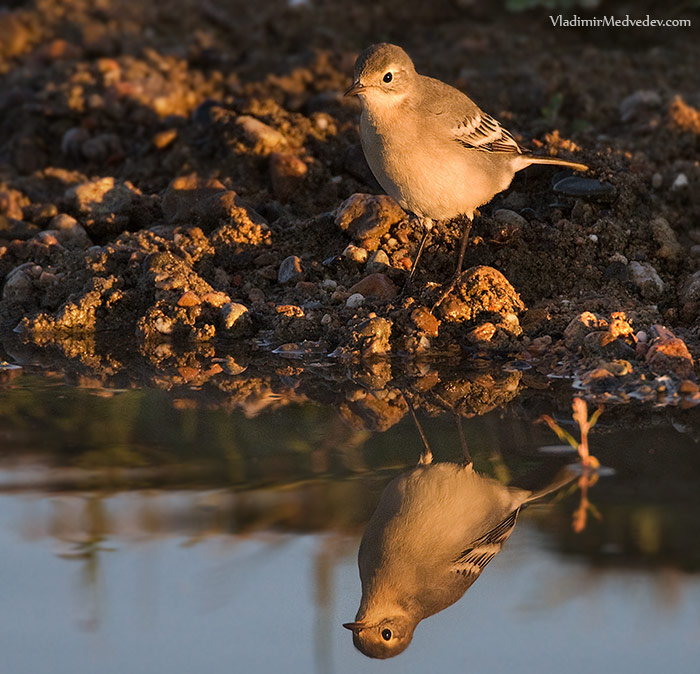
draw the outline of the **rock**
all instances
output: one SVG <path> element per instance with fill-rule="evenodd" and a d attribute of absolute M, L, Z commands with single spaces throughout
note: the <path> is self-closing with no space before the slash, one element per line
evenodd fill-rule
<path fill-rule="evenodd" d="M 127 212 L 133 204 L 136 193 L 132 186 L 118 182 L 112 177 L 96 179 L 92 181 L 78 185 L 68 190 L 65 196 L 68 201 L 72 202 L 78 211 L 86 215 L 97 218 L 107 218 L 113 215 Z"/>
<path fill-rule="evenodd" d="M 630 358 L 634 357 L 634 349 L 621 339 L 616 338 L 610 331 L 599 330 L 591 332 L 584 337 L 582 348 L 583 352 L 589 355 L 619 358 Z"/>
<path fill-rule="evenodd" d="M 616 192 L 615 188 L 612 184 L 593 179 L 571 176 L 558 181 L 554 186 L 554 191 L 558 193 L 570 196 L 598 198 L 611 198 L 615 196 Z"/>
<path fill-rule="evenodd" d="M 490 342 L 493 338 L 496 332 L 496 328 L 493 323 L 487 322 L 478 326 L 467 333 L 466 338 L 472 344 L 478 346 L 478 345 Z"/>
<path fill-rule="evenodd" d="M 359 347 L 361 357 L 365 359 L 369 359 L 375 356 L 382 356 L 390 353 L 390 340 L 392 325 L 392 320 L 385 318 L 380 318 L 376 317 L 367 320 L 358 325 L 354 337 L 355 341 Z"/>
<path fill-rule="evenodd" d="M 686 379 L 694 374 L 694 364 L 693 359 L 684 341 L 674 335 L 672 331 L 662 325 L 655 325 L 650 329 L 653 337 L 645 358 L 646 362 L 654 373 L 658 375 L 671 374 Z"/>
<path fill-rule="evenodd" d="M 381 272 L 390 267 L 390 261 L 388 255 L 381 249 L 377 249 L 370 257 L 367 264 L 367 271 L 372 272 Z"/>
<path fill-rule="evenodd" d="M 439 322 L 431 312 L 426 307 L 422 306 L 413 310 L 411 314 L 411 320 L 418 329 L 433 337 L 438 337 Z"/>
<path fill-rule="evenodd" d="M 268 152 L 287 144 L 286 138 L 281 133 L 254 117 L 246 115 L 241 115 L 236 119 L 236 123 L 243 132 L 246 138 L 260 149 Z"/>
<path fill-rule="evenodd" d="M 493 216 L 499 224 L 505 225 L 512 228 L 517 229 L 527 226 L 527 220 L 515 211 L 507 209 L 499 209 L 494 212 Z"/>
<path fill-rule="evenodd" d="M 24 219 L 24 214 L 22 206 L 29 200 L 20 192 L 13 189 L 2 189 L 0 192 L 0 214 L 8 218 L 20 221 Z"/>
<path fill-rule="evenodd" d="M 278 282 L 282 284 L 299 281 L 303 278 L 303 271 L 300 258 L 294 254 L 285 258 L 280 265 L 277 276 Z"/>
<path fill-rule="evenodd" d="M 674 231 L 666 219 L 661 217 L 652 220 L 651 227 L 654 238 L 660 247 L 656 254 L 663 259 L 677 259 L 683 252 L 683 248 L 678 241 Z"/>
<path fill-rule="evenodd" d="M 619 109 L 621 121 L 625 123 L 632 121 L 639 115 L 642 110 L 647 110 L 657 108 L 661 105 L 662 101 L 658 92 L 654 90 L 638 90 L 633 93 L 621 101 Z"/>
<path fill-rule="evenodd" d="M 684 283 L 679 293 L 679 299 L 681 305 L 688 303 L 696 303 L 700 302 L 700 271 L 696 271 Z"/>
<path fill-rule="evenodd" d="M 188 290 L 181 296 L 177 303 L 178 306 L 184 307 L 188 307 L 197 306 L 201 304 L 201 299 L 197 294 L 190 290 Z"/>
<path fill-rule="evenodd" d="M 608 327 L 607 321 L 601 317 L 587 311 L 580 314 L 569 322 L 563 334 L 565 344 L 568 349 L 575 350 L 582 346 L 585 336 L 593 331 L 600 330 Z"/>
<path fill-rule="evenodd" d="M 658 299 L 662 294 L 664 290 L 664 284 L 653 266 L 647 262 L 632 261 L 628 266 L 629 276 L 631 282 L 638 287 L 643 297 L 652 300 Z"/>
<path fill-rule="evenodd" d="M 241 337 L 250 334 L 252 326 L 251 316 L 247 307 L 242 304 L 234 302 L 230 302 L 223 305 L 220 315 L 220 327 L 226 335 L 233 337 Z"/>
<path fill-rule="evenodd" d="M 366 249 L 357 246 L 353 244 L 349 244 L 345 249 L 342 254 L 343 257 L 350 262 L 361 264 L 367 261 L 368 256 L 368 252 Z"/>
<path fill-rule="evenodd" d="M 398 289 L 390 279 L 385 275 L 381 273 L 372 273 L 353 285 L 349 290 L 351 297 L 355 294 L 359 294 L 368 299 L 385 300 L 392 300 L 398 293 Z"/>
<path fill-rule="evenodd" d="M 351 295 L 346 299 L 346 307 L 353 309 L 359 308 L 363 304 L 365 299 L 363 295 L 359 293 L 355 293 Z"/>
<path fill-rule="evenodd" d="M 80 225 L 76 219 L 69 215 L 61 212 L 50 220 L 49 229 L 57 231 L 57 236 L 60 243 L 67 248 L 78 248 L 85 249 L 91 246 L 92 243 L 85 229 Z"/>
<path fill-rule="evenodd" d="M 178 130 L 175 128 L 170 128 L 161 131 L 155 134 L 152 139 L 152 143 L 155 148 L 159 150 L 163 150 L 170 146 L 177 138 L 178 134 Z"/>
<path fill-rule="evenodd" d="M 671 186 L 671 191 L 676 192 L 682 191 L 686 189 L 689 185 L 689 181 L 685 173 L 679 173 L 675 179 Z"/>
<path fill-rule="evenodd" d="M 677 128 L 683 131 L 692 133 L 696 135 L 700 135 L 700 110 L 686 103 L 680 95 L 676 95 L 671 103 L 669 107 L 669 114 L 673 125 Z"/>
<path fill-rule="evenodd" d="M 657 172 L 655 172 L 652 177 L 651 183 L 653 188 L 655 189 L 659 189 L 662 187 L 663 183 L 663 177 L 661 173 Z"/>
<path fill-rule="evenodd" d="M 461 281 L 450 296 L 440 305 L 438 312 L 444 320 L 454 322 L 489 321 L 503 328 L 509 333 L 517 336 L 522 332 L 517 316 L 525 307 L 518 294 L 504 276 L 498 270 L 484 266 L 478 266 L 470 269 L 464 274 Z"/>
<path fill-rule="evenodd" d="M 84 142 L 90 139 L 90 135 L 86 128 L 80 127 L 73 127 L 64 132 L 61 142 L 61 150 L 63 154 L 76 159 L 82 159 L 82 147 Z"/>
<path fill-rule="evenodd" d="M 376 250 L 379 244 L 379 239 L 388 232 L 391 226 L 406 218 L 406 214 L 393 199 L 385 195 L 373 195 L 356 193 L 343 202 L 336 212 L 335 223 L 341 230 L 347 231 L 354 240 L 363 244 L 366 249 L 369 242 L 370 250 Z"/>
<path fill-rule="evenodd" d="M 308 166 L 296 155 L 273 152 L 270 156 L 269 172 L 273 195 L 277 199 L 284 202 L 288 200 L 296 191 L 300 189 L 308 172 Z"/>
<path fill-rule="evenodd" d="M 38 266 L 31 262 L 27 262 L 11 270 L 6 277 L 3 292 L 3 299 L 12 302 L 26 303 L 32 299 L 34 295 L 34 278 L 38 276 L 34 268 Z"/>
<path fill-rule="evenodd" d="M 203 211 L 207 208 L 208 200 L 226 191 L 224 185 L 217 179 L 207 179 L 201 178 L 195 174 L 175 178 L 170 184 L 163 195 L 161 206 L 164 215 L 169 224 L 190 223 L 194 220 L 199 221 Z"/>

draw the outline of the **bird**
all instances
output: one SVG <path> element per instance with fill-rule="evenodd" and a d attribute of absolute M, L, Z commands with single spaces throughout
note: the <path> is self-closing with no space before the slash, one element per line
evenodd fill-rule
<path fill-rule="evenodd" d="M 448 607 L 461 598 L 503 546 L 513 531 L 518 514 L 523 506 L 571 482 L 577 474 L 565 467 L 549 486 L 535 492 L 506 485 L 475 470 L 465 442 L 463 442 L 464 463 L 434 462 L 432 453 L 413 409 L 409 407 L 425 444 L 417 466 L 393 479 L 386 487 L 361 539 L 358 561 L 362 590 L 361 602 L 354 621 L 342 625 L 352 631 L 354 646 L 368 657 L 385 659 L 396 656 L 407 648 L 420 621 Z"/>
<path fill-rule="evenodd" d="M 418 219 L 425 229 L 407 281 L 412 280 L 419 259 L 435 221 L 449 221 L 461 216 L 465 220 L 455 274 L 444 298 L 458 281 L 475 211 L 509 186 L 515 173 L 533 164 L 550 164 L 585 171 L 589 168 L 584 164 L 554 157 L 535 156 L 523 151 L 511 133 L 461 91 L 439 80 L 418 73 L 409 55 L 399 46 L 387 43 L 371 45 L 359 55 L 354 66 L 354 79 L 345 96 L 358 96 L 361 106 L 359 130 L 362 148 L 370 169 L 381 186 L 399 205 Z"/>

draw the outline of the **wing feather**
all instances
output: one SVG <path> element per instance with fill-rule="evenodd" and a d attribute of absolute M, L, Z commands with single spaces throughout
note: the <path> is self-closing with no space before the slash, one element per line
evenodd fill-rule
<path fill-rule="evenodd" d="M 479 110 L 473 114 L 459 121 L 453 131 L 455 140 L 466 148 L 489 152 L 523 153 L 513 136 L 492 117 Z"/>

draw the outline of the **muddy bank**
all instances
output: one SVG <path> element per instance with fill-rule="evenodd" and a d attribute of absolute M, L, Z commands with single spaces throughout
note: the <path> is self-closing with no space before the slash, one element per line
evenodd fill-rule
<path fill-rule="evenodd" d="M 421 3 L 355 3 L 345 10 L 324 2 L 294 6 L 272 2 L 253 11 L 243 2 L 223 8 L 206 3 L 172 2 L 151 9 L 118 2 L 98 9 L 76 0 L 32 3 L 0 15 L 0 68 L 0 328 L 35 346 L 97 343 L 112 334 L 127 335 L 147 357 L 211 343 L 318 360 L 329 354 L 343 362 L 374 361 L 402 353 L 414 359 L 483 359 L 510 363 L 514 371 L 575 378 L 578 387 L 597 397 L 698 401 L 695 362 L 700 352 L 700 167 L 697 160 L 700 107 L 695 81 L 698 46 L 682 28 L 631 34 L 552 29 L 543 9 L 517 15 L 486 3 L 439 3 L 427 10 Z M 400 293 L 422 233 L 402 210 L 379 192 L 358 147 L 356 102 L 342 98 L 357 50 L 382 38 L 402 43 L 422 70 L 461 87 L 508 127 L 526 148 L 587 162 L 594 183 L 564 181 L 568 174 L 535 167 L 517 176 L 511 188 L 484 208 L 474 227 L 463 282 L 437 310 L 432 307 L 453 266 L 460 222 L 438 225 L 412 286 Z"/>

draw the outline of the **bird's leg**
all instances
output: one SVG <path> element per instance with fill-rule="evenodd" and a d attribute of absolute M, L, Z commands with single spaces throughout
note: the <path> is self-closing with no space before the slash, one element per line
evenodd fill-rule
<path fill-rule="evenodd" d="M 404 394 L 404 398 L 407 404 L 409 411 L 418 430 L 424 446 L 424 450 L 419 459 L 419 464 L 430 464 L 433 460 L 432 452 L 429 446 L 427 438 L 418 420 L 411 401 Z"/>
<path fill-rule="evenodd" d="M 402 292 L 405 291 L 410 284 L 415 274 L 419 260 L 432 230 L 433 222 L 430 218 L 420 218 L 418 219 L 425 229 L 421 240 L 408 276 L 403 288 Z"/>
<path fill-rule="evenodd" d="M 443 289 L 433 306 L 432 310 L 434 310 L 442 303 L 455 287 L 460 279 L 462 274 L 462 267 L 465 253 L 473 221 L 473 217 L 465 216 L 466 222 L 463 229 L 456 269 L 452 279 Z"/>
<path fill-rule="evenodd" d="M 461 416 L 456 413 L 455 418 L 461 445 L 466 467 L 467 466 L 471 465 L 472 461 L 471 455 L 468 448 L 465 435 L 463 429 Z"/>

